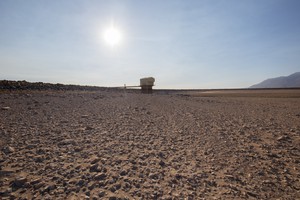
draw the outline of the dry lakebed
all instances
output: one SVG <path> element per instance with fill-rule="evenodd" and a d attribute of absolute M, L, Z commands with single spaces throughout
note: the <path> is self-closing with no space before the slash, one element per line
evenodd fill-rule
<path fill-rule="evenodd" d="M 300 103 L 299 90 L 270 92 L 211 92 L 180 92 L 156 91 L 152 94 L 142 94 L 134 90 L 103 89 L 98 91 L 63 91 L 47 90 L 1 91 L 0 99 L 0 199 L 108 199 L 112 200 L 139 199 L 290 199 L 300 199 Z"/>

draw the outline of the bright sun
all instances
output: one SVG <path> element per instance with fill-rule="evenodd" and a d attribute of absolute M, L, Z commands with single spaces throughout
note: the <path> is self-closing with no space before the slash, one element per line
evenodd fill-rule
<path fill-rule="evenodd" d="M 113 26 L 109 27 L 105 32 L 104 35 L 104 39 L 109 45 L 114 46 L 120 43 L 121 38 L 121 34 L 119 30 Z"/>

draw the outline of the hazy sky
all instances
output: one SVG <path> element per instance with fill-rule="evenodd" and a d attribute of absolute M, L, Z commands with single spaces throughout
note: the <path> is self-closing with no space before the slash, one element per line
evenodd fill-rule
<path fill-rule="evenodd" d="M 230 88 L 247 87 L 268 78 L 290 74 L 300 70 L 300 0 L 131 0 L 110 1 L 93 0 L 0 0 L 0 79 L 36 81 L 90 85 L 107 86 L 138 85 L 141 77 L 152 76 L 156 78 L 156 88 Z M 106 43 L 103 34 L 113 24 L 120 31 L 121 41 L 113 47 Z"/>

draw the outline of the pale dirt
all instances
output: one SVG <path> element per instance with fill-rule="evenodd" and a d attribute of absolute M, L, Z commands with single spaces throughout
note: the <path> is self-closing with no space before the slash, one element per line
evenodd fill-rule
<path fill-rule="evenodd" d="M 0 93 L 0 199 L 208 199 L 300 199 L 300 98 L 218 97 L 207 97 L 172 94 L 142 94 L 120 91 L 78 92 L 24 91 Z"/>

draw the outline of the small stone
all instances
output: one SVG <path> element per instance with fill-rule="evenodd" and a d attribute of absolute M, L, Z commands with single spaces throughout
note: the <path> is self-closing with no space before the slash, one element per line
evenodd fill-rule
<path fill-rule="evenodd" d="M 164 161 L 160 160 L 159 165 L 163 167 L 166 165 Z"/>
<path fill-rule="evenodd" d="M 107 177 L 106 176 L 104 173 L 100 173 L 98 174 L 93 178 L 96 180 L 103 180 Z"/>
<path fill-rule="evenodd" d="M 231 181 L 234 181 L 235 180 L 234 176 L 230 175 L 227 175 L 224 177 Z"/>
<path fill-rule="evenodd" d="M 11 169 L 4 169 L 0 170 L 0 176 L 3 175 L 9 175 L 15 173 L 15 171 Z"/>
<path fill-rule="evenodd" d="M 42 179 L 38 178 L 33 180 L 29 183 L 32 185 L 33 185 L 37 184 L 41 182 L 41 180 Z"/>
<path fill-rule="evenodd" d="M 12 188 L 10 187 L 6 187 L 8 188 L 1 188 L 0 191 L 0 196 L 4 196 L 2 197 L 7 196 L 12 192 Z"/>
<path fill-rule="evenodd" d="M 83 149 L 83 147 L 75 147 L 74 150 L 76 152 L 81 152 Z"/>
<path fill-rule="evenodd" d="M 37 156 L 37 158 L 36 156 L 34 160 L 36 161 L 34 162 L 41 163 L 44 161 L 44 157 L 42 156 Z"/>
<path fill-rule="evenodd" d="M 93 200 L 97 200 L 99 198 L 95 195 L 94 195 L 90 198 Z"/>
<path fill-rule="evenodd" d="M 127 173 L 127 171 L 125 170 L 121 171 L 120 174 L 121 176 L 125 176 Z"/>
<path fill-rule="evenodd" d="M 252 192 L 248 191 L 247 194 L 248 195 L 253 197 L 256 198 L 258 197 L 258 195 Z"/>
<path fill-rule="evenodd" d="M 84 185 L 84 180 L 80 179 L 77 183 L 77 185 L 82 186 Z"/>
<path fill-rule="evenodd" d="M 182 177 L 182 175 L 177 173 L 175 176 L 176 179 L 181 179 Z"/>
<path fill-rule="evenodd" d="M 93 130 L 94 128 L 90 126 L 86 126 L 85 130 Z"/>
<path fill-rule="evenodd" d="M 165 154 L 163 152 L 159 152 L 158 155 L 160 158 L 165 158 Z"/>
<path fill-rule="evenodd" d="M 106 195 L 105 191 L 102 191 L 98 193 L 99 198 L 100 197 L 104 197 Z"/>
<path fill-rule="evenodd" d="M 119 190 L 121 188 L 121 184 L 116 184 L 115 186 L 116 190 Z"/>
<path fill-rule="evenodd" d="M 94 183 L 88 183 L 90 184 L 86 187 L 90 190 L 93 190 L 96 186 L 97 185 L 96 182 L 92 182 Z"/>
<path fill-rule="evenodd" d="M 76 144 L 75 140 L 71 139 L 66 139 L 58 143 L 58 145 L 68 145 L 73 144 L 71 145 L 76 145 Z"/>
<path fill-rule="evenodd" d="M 159 178 L 158 174 L 154 173 L 150 173 L 149 176 L 151 179 L 158 179 Z"/>
<path fill-rule="evenodd" d="M 57 187 L 53 184 L 52 184 L 50 185 L 49 185 L 45 187 L 45 191 L 49 191 L 48 192 L 55 189 Z"/>
<path fill-rule="evenodd" d="M 33 149 L 37 147 L 37 145 L 35 144 L 29 144 L 24 148 L 27 149 Z"/>
<path fill-rule="evenodd" d="M 34 189 L 36 190 L 44 186 L 46 184 L 44 182 L 40 182 L 34 185 Z"/>
<path fill-rule="evenodd" d="M 290 140 L 290 137 L 285 135 L 279 137 L 278 136 L 277 141 L 285 141 Z"/>
<path fill-rule="evenodd" d="M 7 154 L 15 152 L 15 149 L 13 147 L 7 146 L 9 147 L 4 148 L 3 152 Z"/>
<path fill-rule="evenodd" d="M 8 107 L 3 107 L 0 109 L 5 110 L 10 110 L 12 108 Z"/>
<path fill-rule="evenodd" d="M 23 186 L 27 181 L 27 178 L 22 176 L 18 176 L 20 177 L 16 177 L 12 184 L 14 187 L 19 188 Z"/>
<path fill-rule="evenodd" d="M 109 190 L 114 193 L 116 190 L 115 186 L 112 186 Z"/>
<path fill-rule="evenodd" d="M 100 158 L 96 158 L 92 160 L 91 163 L 92 164 L 94 164 L 100 161 Z"/>
<path fill-rule="evenodd" d="M 90 166 L 90 172 L 100 172 L 101 170 L 97 167 L 99 167 L 99 163 L 98 165 L 97 163 Z"/>

